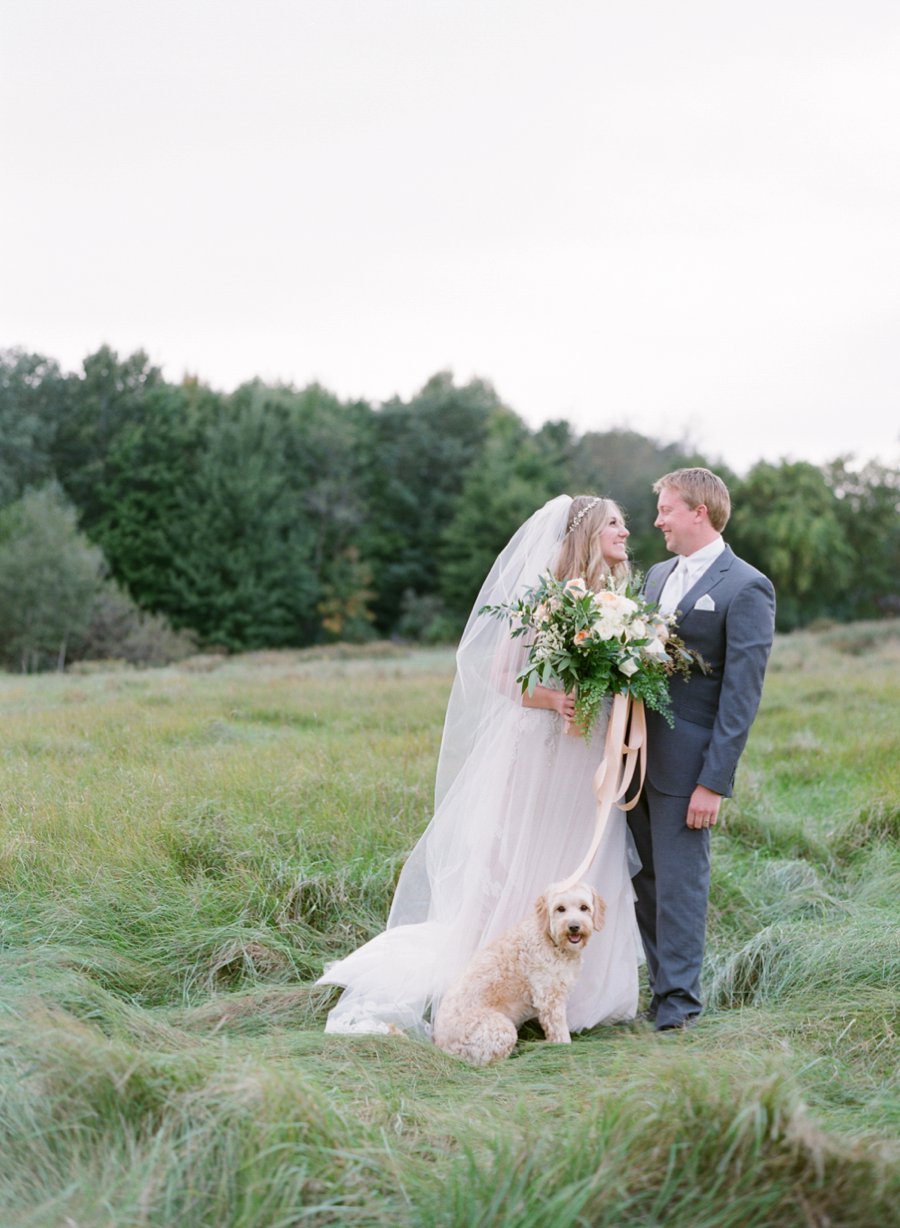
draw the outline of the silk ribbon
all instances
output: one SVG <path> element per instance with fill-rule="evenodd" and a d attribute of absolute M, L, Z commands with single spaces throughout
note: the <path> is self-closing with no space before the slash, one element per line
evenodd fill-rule
<path fill-rule="evenodd" d="M 646 768 L 646 721 L 644 705 L 641 700 L 633 700 L 628 694 L 618 694 L 614 697 L 606 734 L 603 757 L 594 778 L 593 786 L 597 804 L 594 835 L 590 846 L 583 860 L 571 875 L 556 886 L 560 890 L 566 890 L 581 880 L 593 862 L 602 839 L 612 808 L 617 805 L 624 811 L 632 809 L 636 803 L 643 787 Z M 639 786 L 630 803 L 623 800 L 639 767 Z"/>

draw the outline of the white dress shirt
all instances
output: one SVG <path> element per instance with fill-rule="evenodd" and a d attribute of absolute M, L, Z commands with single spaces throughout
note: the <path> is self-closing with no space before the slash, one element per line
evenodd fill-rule
<path fill-rule="evenodd" d="M 661 614 L 669 614 L 676 610 L 682 597 L 694 584 L 724 550 L 726 544 L 719 534 L 715 539 L 688 556 L 680 556 L 678 562 L 666 581 L 660 597 L 659 607 Z"/>

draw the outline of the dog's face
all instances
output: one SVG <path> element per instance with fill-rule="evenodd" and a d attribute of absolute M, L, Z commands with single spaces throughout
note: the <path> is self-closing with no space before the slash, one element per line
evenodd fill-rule
<path fill-rule="evenodd" d="M 603 927 L 606 904 L 586 883 L 578 883 L 563 892 L 552 886 L 536 901 L 536 911 L 552 942 L 560 949 L 579 952 L 584 948 L 591 934 Z"/>

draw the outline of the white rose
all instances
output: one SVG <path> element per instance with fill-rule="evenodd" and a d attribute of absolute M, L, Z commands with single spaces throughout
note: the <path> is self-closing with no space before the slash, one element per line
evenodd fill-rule
<path fill-rule="evenodd" d="M 654 657 L 660 660 L 664 660 L 667 655 L 666 649 L 663 641 L 659 638 L 654 638 L 648 644 L 644 646 L 644 651 L 647 656 Z"/>
<path fill-rule="evenodd" d="M 638 618 L 632 621 L 629 628 L 629 638 L 636 639 L 643 639 L 647 637 L 647 625 L 642 619 Z"/>
<path fill-rule="evenodd" d="M 639 668 L 638 664 L 633 658 L 629 657 L 619 664 L 619 670 L 627 677 L 631 677 Z"/>
<path fill-rule="evenodd" d="M 594 622 L 590 629 L 592 638 L 596 638 L 605 641 L 611 639 L 617 632 L 617 627 L 614 621 L 609 618 L 604 616 Z"/>

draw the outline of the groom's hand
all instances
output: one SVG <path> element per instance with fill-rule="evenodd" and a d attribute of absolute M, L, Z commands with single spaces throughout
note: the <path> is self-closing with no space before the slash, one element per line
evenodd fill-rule
<path fill-rule="evenodd" d="M 687 827 L 697 829 L 716 826 L 721 799 L 721 795 L 714 792 L 703 786 L 698 784 L 691 797 L 688 808 L 686 820 Z"/>

